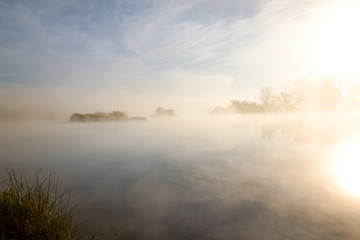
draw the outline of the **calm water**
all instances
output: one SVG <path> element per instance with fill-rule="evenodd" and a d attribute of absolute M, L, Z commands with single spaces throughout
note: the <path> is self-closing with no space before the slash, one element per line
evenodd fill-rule
<path fill-rule="evenodd" d="M 0 176 L 5 177 L 5 166 L 25 175 L 33 174 L 40 169 L 43 174 L 53 174 L 60 177 L 61 185 L 72 190 L 72 203 L 76 206 L 75 217 L 92 231 L 103 234 L 103 239 L 112 239 L 115 232 L 120 239 L 336 239 L 360 239 L 360 197 L 348 192 L 340 185 L 333 168 L 334 155 L 339 146 L 358 139 L 360 135 L 359 115 L 324 114 L 315 117 L 283 116 L 252 117 L 248 116 L 222 117 L 150 119 L 146 122 L 122 123 L 98 123 L 72 124 L 64 122 L 0 123 Z"/>

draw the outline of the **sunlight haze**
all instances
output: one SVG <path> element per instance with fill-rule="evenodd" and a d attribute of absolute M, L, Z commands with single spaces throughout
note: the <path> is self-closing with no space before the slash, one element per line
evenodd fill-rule
<path fill-rule="evenodd" d="M 85 240 L 145 239 L 150 240 L 237 240 L 241 239 L 254 240 L 360 240 L 360 0 L 0 0 L 0 240 L 24 239 Z"/>

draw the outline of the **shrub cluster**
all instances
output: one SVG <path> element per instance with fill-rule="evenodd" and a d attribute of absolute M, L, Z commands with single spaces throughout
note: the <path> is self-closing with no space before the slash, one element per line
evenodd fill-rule
<path fill-rule="evenodd" d="M 143 121 L 147 119 L 143 117 L 128 117 L 125 113 L 118 111 L 114 111 L 110 113 L 99 112 L 93 113 L 79 114 L 81 113 L 73 113 L 70 118 L 71 123 L 72 122 L 96 122 L 117 121 Z"/>

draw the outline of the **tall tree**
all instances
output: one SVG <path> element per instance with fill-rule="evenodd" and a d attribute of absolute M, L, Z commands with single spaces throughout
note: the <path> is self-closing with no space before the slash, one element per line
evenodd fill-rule
<path fill-rule="evenodd" d="M 272 111 L 273 111 L 277 110 L 279 102 L 279 96 L 275 93 L 268 87 L 264 87 L 260 89 L 260 101 L 265 110 Z"/>

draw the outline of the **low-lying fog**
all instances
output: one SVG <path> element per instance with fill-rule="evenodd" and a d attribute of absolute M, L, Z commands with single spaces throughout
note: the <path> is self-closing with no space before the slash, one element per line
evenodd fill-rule
<path fill-rule="evenodd" d="M 359 155 L 360 150 L 343 155 L 336 154 L 342 147 L 358 140 L 360 115 L 331 113 L 308 116 L 292 115 L 281 116 L 269 115 L 248 115 L 199 117 L 194 119 L 182 117 L 162 118 L 151 118 L 143 122 L 74 123 L 64 122 L 0 123 L 0 173 L 2 178 L 6 176 L 5 166 L 25 175 L 34 174 L 40 169 L 43 175 L 52 174 L 60 177 L 61 185 L 72 190 L 72 204 L 76 206 L 74 214 L 89 230 L 103 235 L 104 239 L 113 239 L 114 233 L 121 239 L 321 239 L 360 239 L 360 195 L 356 195 L 352 188 L 344 185 L 335 163 L 342 162 L 355 165 L 349 168 L 360 168 L 354 163 L 341 159 Z"/>

